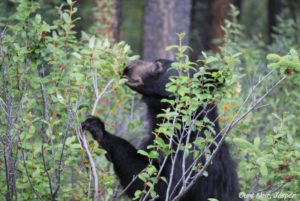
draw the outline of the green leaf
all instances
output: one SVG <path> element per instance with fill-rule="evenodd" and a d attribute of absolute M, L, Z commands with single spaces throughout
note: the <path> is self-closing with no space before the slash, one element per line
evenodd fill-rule
<path fill-rule="evenodd" d="M 233 140 L 235 144 L 236 144 L 242 149 L 247 149 L 251 148 L 254 149 L 254 145 L 252 144 L 248 141 L 244 139 L 240 138 L 234 138 Z"/>
<path fill-rule="evenodd" d="M 267 60 L 272 61 L 279 61 L 280 60 L 280 56 L 276 54 L 268 54 L 267 56 Z"/>
<path fill-rule="evenodd" d="M 68 137 L 66 140 L 65 144 L 68 146 L 70 146 L 76 139 L 76 137 L 74 136 L 70 136 L 72 137 Z"/>
<path fill-rule="evenodd" d="M 153 150 L 152 150 L 149 155 L 149 158 L 155 159 L 159 157 L 159 153 L 157 151 Z"/>
<path fill-rule="evenodd" d="M 70 148 L 75 149 L 81 149 L 82 148 L 80 144 L 72 144 L 71 143 Z"/>
<path fill-rule="evenodd" d="M 126 84 L 128 81 L 128 79 L 125 79 L 123 78 L 119 80 L 119 84 L 122 85 Z"/>
<path fill-rule="evenodd" d="M 261 172 L 262 176 L 267 176 L 268 174 L 268 170 L 266 164 L 267 163 L 262 162 L 261 161 L 259 165 L 260 169 L 260 174 Z"/>
<path fill-rule="evenodd" d="M 157 172 L 157 170 L 155 166 L 151 165 L 149 167 L 148 166 L 146 170 L 149 175 L 152 175 Z"/>
<path fill-rule="evenodd" d="M 64 20 L 67 24 L 71 24 L 72 21 L 69 15 L 70 14 L 64 13 L 63 14 L 63 18 Z"/>
<path fill-rule="evenodd" d="M 175 45 L 171 45 L 167 47 L 166 50 L 167 51 L 169 51 L 173 49 L 177 49 L 179 46 Z"/>
<path fill-rule="evenodd" d="M 203 176 L 208 177 L 208 173 L 209 172 L 205 171 L 203 172 Z"/>
<path fill-rule="evenodd" d="M 186 34 L 183 32 L 178 34 L 177 33 L 179 40 L 180 38 L 180 40 L 184 38 Z"/>
<path fill-rule="evenodd" d="M 142 191 L 141 190 L 137 190 L 136 192 L 135 190 L 134 197 L 136 198 L 140 198 L 141 194 L 142 196 Z"/>
<path fill-rule="evenodd" d="M 142 150 L 138 150 L 138 153 L 145 156 L 149 157 L 149 155 L 146 151 Z"/>
<path fill-rule="evenodd" d="M 138 177 L 138 178 L 144 182 L 146 182 L 148 177 L 150 176 L 146 173 L 144 172 L 143 172 L 139 174 Z"/>
<path fill-rule="evenodd" d="M 166 146 L 166 144 L 163 139 L 159 138 L 157 138 L 156 137 L 155 142 L 160 148 L 161 146 L 161 148 Z"/>
<path fill-rule="evenodd" d="M 92 36 L 89 41 L 89 47 L 90 49 L 94 49 L 95 43 L 95 36 Z"/>
<path fill-rule="evenodd" d="M 76 58 L 80 60 L 82 57 L 79 53 L 75 52 L 73 52 L 72 55 Z"/>
<path fill-rule="evenodd" d="M 209 56 L 206 61 L 207 64 L 212 63 L 218 61 L 218 58 L 210 56 Z"/>
<path fill-rule="evenodd" d="M 41 21 L 41 15 L 37 14 L 35 17 L 35 21 L 39 24 Z"/>
<path fill-rule="evenodd" d="M 260 144 L 260 137 L 255 137 L 254 142 L 254 146 L 257 148 L 259 148 Z"/>

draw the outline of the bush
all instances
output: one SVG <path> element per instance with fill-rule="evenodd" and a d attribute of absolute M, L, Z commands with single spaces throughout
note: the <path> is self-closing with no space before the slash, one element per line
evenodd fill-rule
<path fill-rule="evenodd" d="M 81 38 L 77 39 L 73 30 L 77 19 L 73 17 L 77 10 L 72 1 L 58 9 L 58 17 L 50 24 L 46 23 L 39 11 L 40 5 L 31 1 L 20 1 L 16 12 L 10 19 L 9 23 L 1 32 L 0 44 L 1 72 L 1 95 L 0 100 L 1 112 L 0 116 L 1 148 L 4 152 L 0 160 L 0 166 L 7 171 L 1 171 L 0 184 L 0 195 L 10 200 L 17 197 L 22 200 L 64 200 L 74 198 L 84 200 L 91 191 L 89 167 L 85 153 L 77 138 L 75 130 L 86 114 L 91 113 L 93 105 L 95 108 L 99 105 L 93 101 L 101 94 L 101 90 L 107 86 L 105 93 L 101 96 L 102 106 L 99 110 L 101 115 L 116 113 L 123 115 L 128 114 L 128 106 L 121 108 L 124 103 L 130 101 L 131 97 L 118 83 L 120 71 L 125 61 L 129 59 L 130 47 L 123 42 L 113 44 L 106 38 L 100 39 L 82 32 Z M 111 194 L 114 180 L 114 175 L 109 172 L 107 168 L 103 167 L 98 170 L 102 176 L 99 183 L 108 187 L 100 192 L 107 196 Z M 96 143 L 92 143 L 91 148 L 95 150 L 94 155 L 103 155 L 103 151 L 99 150 Z M 97 158 L 98 163 L 103 158 Z M 119 104 L 110 104 L 119 102 Z"/>

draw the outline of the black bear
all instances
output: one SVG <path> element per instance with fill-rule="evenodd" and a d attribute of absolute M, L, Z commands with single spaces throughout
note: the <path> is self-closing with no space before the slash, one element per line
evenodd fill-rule
<path fill-rule="evenodd" d="M 161 100 L 174 98 L 174 94 L 167 92 L 165 88 L 171 76 L 175 76 L 179 73 L 173 68 L 169 69 L 173 61 L 161 59 L 151 62 L 139 60 L 130 62 L 124 70 L 122 77 L 128 80 L 127 85 L 136 92 L 140 93 L 147 106 L 148 116 L 151 126 L 148 139 L 144 143 L 143 148 L 145 148 L 153 143 L 154 137 L 152 133 L 162 121 L 157 115 L 163 112 L 169 105 Z M 113 164 L 114 169 L 120 180 L 121 185 L 125 188 L 128 196 L 133 197 L 136 190 L 141 190 L 145 188 L 144 183 L 138 179 L 132 179 L 136 176 L 149 165 L 149 160 L 147 157 L 137 153 L 137 149 L 127 141 L 111 134 L 105 130 L 104 123 L 98 118 L 90 115 L 82 124 L 82 129 L 89 131 L 92 135 L 107 152 L 107 157 Z M 185 194 L 181 195 L 179 201 L 205 201 L 210 198 L 214 198 L 220 201 L 234 201 L 241 200 L 238 195 L 239 193 L 239 187 L 235 162 L 231 157 L 225 143 L 224 142 L 212 162 L 207 169 L 208 177 L 201 176 Z M 191 156 L 186 156 L 180 151 L 174 163 L 174 156 L 169 157 L 162 169 L 161 175 L 167 179 L 170 187 L 163 181 L 159 180 L 155 186 L 155 190 L 157 193 L 156 201 L 172 200 L 179 192 L 183 185 L 182 180 L 183 172 L 185 171 L 183 167 L 188 167 L 196 160 Z M 211 121 L 215 122 L 214 127 L 215 133 L 219 133 L 220 130 L 217 119 L 218 115 L 216 106 L 210 103 L 209 106 L 198 108 L 204 115 L 199 115 L 198 119 L 206 117 Z M 202 130 L 194 131 L 192 137 L 189 138 L 189 142 L 193 142 L 195 136 L 204 135 Z M 151 163 L 159 168 L 162 162 L 158 160 Z M 149 196 L 143 200 L 151 200 Z M 185 166 L 181 166 L 184 160 Z M 202 157 L 201 162 L 205 161 Z"/>

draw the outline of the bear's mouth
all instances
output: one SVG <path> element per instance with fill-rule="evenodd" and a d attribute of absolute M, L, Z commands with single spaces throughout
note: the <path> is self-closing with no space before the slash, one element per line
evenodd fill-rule
<path fill-rule="evenodd" d="M 126 81 L 128 82 L 124 83 L 130 87 L 135 87 L 139 86 L 144 85 L 144 84 L 141 78 L 135 79 L 130 78 L 125 75 L 124 76 L 123 74 L 122 79 L 128 80 Z"/>

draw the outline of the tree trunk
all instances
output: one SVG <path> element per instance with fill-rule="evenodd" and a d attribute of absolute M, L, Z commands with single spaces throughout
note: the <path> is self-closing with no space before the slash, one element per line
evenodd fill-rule
<path fill-rule="evenodd" d="M 188 38 L 189 34 L 190 22 L 191 0 L 146 0 L 145 3 L 144 18 L 143 51 L 142 55 L 143 59 L 148 60 L 154 60 L 160 58 L 162 58 L 174 60 L 176 51 L 167 51 L 165 50 L 167 46 L 178 44 L 178 38 L 177 33 L 185 32 L 186 36 L 183 41 L 183 45 L 188 45 Z"/>
<path fill-rule="evenodd" d="M 122 14 L 122 4 L 123 0 L 114 0 L 114 5 L 115 11 L 114 15 L 113 28 L 113 36 L 116 42 L 119 42 L 121 40 L 121 36 L 120 29 L 121 31 Z"/>
<path fill-rule="evenodd" d="M 193 0 L 192 6 L 191 21 L 191 29 L 190 42 L 190 46 L 194 50 L 190 52 L 190 59 L 194 61 L 198 59 L 201 52 L 202 51 L 210 49 L 211 31 L 210 33 L 211 16 L 209 4 L 210 0 Z"/>
<path fill-rule="evenodd" d="M 272 34 L 276 33 L 275 32 L 273 28 L 274 27 L 277 25 L 277 19 L 276 19 L 279 14 L 281 10 L 281 0 L 269 0 L 268 3 L 268 36 L 270 44 L 272 41 Z"/>
<path fill-rule="evenodd" d="M 222 42 L 223 36 L 224 38 L 224 33 L 221 27 L 224 22 L 224 20 L 227 16 L 229 9 L 229 0 L 193 0 L 191 30 L 191 36 L 190 43 L 193 50 L 190 55 L 192 60 L 197 60 L 201 54 L 201 51 L 212 50 L 216 52 L 220 50 L 218 47 Z"/>
<path fill-rule="evenodd" d="M 222 29 L 222 27 L 224 23 L 224 21 L 228 14 L 229 8 L 229 0 L 214 0 L 212 1 L 211 12 L 213 17 L 212 30 L 212 37 L 211 48 L 214 52 L 218 52 L 219 50 L 219 46 L 222 42 L 224 37 L 224 32 Z"/>
<path fill-rule="evenodd" d="M 1 67 L 2 81 L 1 96 L 3 97 L 4 109 L 6 111 L 5 116 L 6 122 L 6 127 L 4 135 L 0 139 L 1 139 L 0 143 L 4 144 L 3 145 L 3 153 L 5 169 L 6 184 L 7 188 L 6 195 L 6 201 L 11 201 L 16 200 L 15 194 L 16 190 L 16 179 L 15 170 L 16 156 L 14 156 L 14 151 L 17 145 L 17 137 L 13 135 L 13 128 L 15 124 L 16 115 L 13 110 L 14 105 L 13 104 L 13 98 L 9 93 L 8 82 L 7 71 L 7 67 L 4 63 Z M 0 56 L 4 57 L 6 56 L 2 51 Z M 3 41 L 0 41 L 0 45 L 1 43 Z"/>
<path fill-rule="evenodd" d="M 96 31 L 94 32 L 98 32 L 100 35 L 104 35 L 111 39 L 113 39 L 113 42 L 119 42 L 121 38 L 120 32 L 121 26 L 122 10 L 122 6 L 123 0 L 104 1 L 102 0 L 95 0 L 95 12 L 94 16 L 95 20 L 96 21 L 94 26 L 95 26 Z"/>

